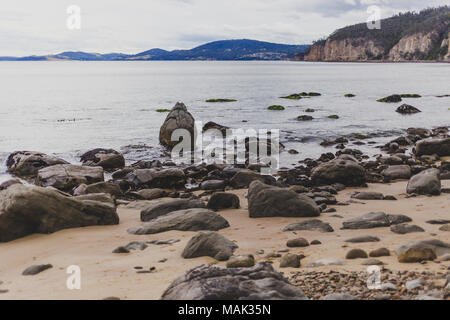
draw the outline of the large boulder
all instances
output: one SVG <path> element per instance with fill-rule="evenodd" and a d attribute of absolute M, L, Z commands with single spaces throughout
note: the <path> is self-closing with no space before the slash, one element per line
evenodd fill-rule
<path fill-rule="evenodd" d="M 16 184 L 0 192 L 0 242 L 4 242 L 14 240 L 35 233 L 49 234 L 63 229 L 74 228 L 97 225 L 113 225 L 119 223 L 119 218 L 116 212 L 116 207 L 112 204 L 89 200 L 81 200 L 65 196 L 53 189 L 33 186 L 27 186 L 20 184 Z"/>
<path fill-rule="evenodd" d="M 96 167 L 97 166 L 101 166 L 105 170 L 110 171 L 123 168 L 125 165 L 125 161 L 124 156 L 115 150 L 109 149 L 98 148 L 89 151 L 85 153 L 81 156 L 81 161 L 83 165 Z"/>
<path fill-rule="evenodd" d="M 104 181 L 104 173 L 102 167 L 91 167 L 66 164 L 61 164 L 39 169 L 36 179 L 36 184 L 43 187 L 51 186 L 63 191 L 70 191 L 81 184 L 85 184 L 87 185 Z"/>
<path fill-rule="evenodd" d="M 372 212 L 364 215 L 360 217 L 351 219 L 343 222 L 343 229 L 369 229 L 381 227 L 390 227 L 388 226 L 409 222 L 413 221 L 410 218 L 403 215 L 390 215 L 383 212 Z"/>
<path fill-rule="evenodd" d="M 428 155 L 432 155 L 436 154 L 442 157 L 446 156 L 450 156 L 450 138 L 436 139 L 430 138 L 432 139 L 427 139 L 417 142 L 416 147 L 416 155 L 419 156 Z"/>
<path fill-rule="evenodd" d="M 350 159 L 338 158 L 325 163 L 321 164 L 312 170 L 311 178 L 316 185 L 327 185 L 335 183 L 341 183 L 347 186 L 358 186 L 362 185 L 365 181 L 365 169 L 355 161 Z"/>
<path fill-rule="evenodd" d="M 204 202 L 200 200 L 178 199 L 174 200 L 160 201 L 150 205 L 141 211 L 141 221 L 145 222 L 154 219 L 158 218 L 160 216 L 176 211 L 189 209 L 196 208 L 207 208 Z"/>
<path fill-rule="evenodd" d="M 210 265 L 202 265 L 186 272 L 176 279 L 166 290 L 162 296 L 161 300 L 306 300 L 308 299 L 301 289 L 289 283 L 287 279 L 281 274 L 275 271 L 271 264 L 263 262 L 251 268 L 224 268 L 220 266 Z"/>
<path fill-rule="evenodd" d="M 9 155 L 6 163 L 8 172 L 15 175 L 25 178 L 31 177 L 35 177 L 37 173 L 40 169 L 58 164 L 69 164 L 65 160 L 49 155 L 43 153 L 30 151 L 17 151 Z"/>
<path fill-rule="evenodd" d="M 184 249 L 182 253 L 182 257 L 186 259 L 208 256 L 220 261 L 225 261 L 229 259 L 233 254 L 233 253 L 238 247 L 235 243 L 215 232 L 200 232 L 190 240 Z"/>
<path fill-rule="evenodd" d="M 428 240 L 414 241 L 400 247 L 397 250 L 398 261 L 404 263 L 411 263 L 425 261 L 430 260 L 434 260 L 438 257 L 450 253 L 450 243 L 446 243 L 439 240 L 434 239 L 432 240 Z"/>
<path fill-rule="evenodd" d="M 126 175 L 126 180 L 132 184 L 137 188 L 171 188 L 184 186 L 186 179 L 185 173 L 181 169 L 173 168 L 160 170 L 154 169 L 138 169 L 134 170 Z"/>
<path fill-rule="evenodd" d="M 236 173 L 232 178 L 230 181 L 230 185 L 235 189 L 248 188 L 251 183 L 256 180 L 266 184 L 275 184 L 276 180 L 274 177 L 267 175 L 262 175 L 254 171 L 245 169 L 246 170 L 241 170 Z"/>
<path fill-rule="evenodd" d="M 292 190 L 275 187 L 264 184 L 259 181 L 255 181 L 250 184 L 248 192 L 248 204 L 249 214 L 251 218 L 270 217 L 316 217 L 320 215 L 320 210 L 314 200 L 304 195 L 298 194 Z"/>
<path fill-rule="evenodd" d="M 187 111 L 187 107 L 182 103 L 178 102 L 172 109 L 170 113 L 169 113 L 160 129 L 159 138 L 160 143 L 164 146 L 169 148 L 173 148 L 179 141 L 171 141 L 172 133 L 177 129 L 186 129 L 191 134 L 191 138 L 194 139 L 195 125 L 195 121 L 192 115 Z"/>
<path fill-rule="evenodd" d="M 397 180 L 408 179 L 412 176 L 411 167 L 408 165 L 392 165 L 383 170 L 382 173 L 381 173 L 386 181 Z"/>
<path fill-rule="evenodd" d="M 432 168 L 434 169 L 429 169 L 421 172 L 410 179 L 407 186 L 407 193 L 412 195 L 412 193 L 424 195 L 440 195 L 441 191 L 440 170 Z"/>
<path fill-rule="evenodd" d="M 172 230 L 187 231 L 195 231 L 208 230 L 217 231 L 229 227 L 228 221 L 213 211 L 207 209 L 195 208 L 196 209 L 191 209 L 175 211 L 159 217 L 138 227 L 129 228 L 128 233 L 137 235 L 154 234 Z"/>

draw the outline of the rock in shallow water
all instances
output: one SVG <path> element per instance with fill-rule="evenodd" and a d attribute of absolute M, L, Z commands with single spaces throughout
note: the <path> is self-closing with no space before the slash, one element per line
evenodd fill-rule
<path fill-rule="evenodd" d="M 55 190 L 33 186 L 25 186 L 20 184 L 16 184 L 0 192 L 0 243 L 17 239 L 35 233 L 49 234 L 63 229 L 74 228 L 97 225 L 113 225 L 119 223 L 119 218 L 116 212 L 116 207 L 112 204 L 89 200 L 82 200 L 64 196 Z"/>
<path fill-rule="evenodd" d="M 127 231 L 131 234 L 141 235 L 148 234 L 154 234 L 172 230 L 189 231 L 211 230 L 216 231 L 229 227 L 228 221 L 213 211 L 207 209 L 197 208 L 192 209 L 182 210 L 172 212 L 158 217 L 138 227 L 129 228 Z"/>
<path fill-rule="evenodd" d="M 125 160 L 123 155 L 112 149 L 108 149 L 99 148 L 88 151 L 81 156 L 81 161 L 83 165 L 88 166 L 95 166 L 93 167 L 100 166 L 105 170 L 110 171 L 123 168 L 125 165 Z"/>
<path fill-rule="evenodd" d="M 227 269 L 219 266 L 203 265 L 190 270 L 186 272 L 175 280 L 163 294 L 161 299 L 164 300 L 306 300 L 308 299 L 302 290 L 291 284 L 280 273 L 276 272 L 269 263 L 260 263 L 252 268 L 235 268 Z"/>
<path fill-rule="evenodd" d="M 186 106 L 182 103 L 178 102 L 172 109 L 166 118 L 163 124 L 160 129 L 159 138 L 161 145 L 166 147 L 171 148 L 178 144 L 178 141 L 172 141 L 172 135 L 175 130 L 180 129 L 185 129 L 190 134 L 192 139 L 194 138 L 195 125 L 195 121 L 193 116 L 189 113 Z"/>
<path fill-rule="evenodd" d="M 255 181 L 250 184 L 250 187 L 248 193 L 249 213 L 250 217 L 254 218 L 265 217 L 315 217 L 320 215 L 320 210 L 314 201 L 308 197 L 294 192 L 288 189 L 284 189 L 263 184 L 259 181 Z"/>
<path fill-rule="evenodd" d="M 238 247 L 235 243 L 231 241 L 219 234 L 215 232 L 200 232 L 190 240 L 186 246 L 181 254 L 183 258 L 188 259 L 206 256 L 208 256 L 220 261 L 225 261 L 229 259 L 233 254 L 233 253 Z"/>

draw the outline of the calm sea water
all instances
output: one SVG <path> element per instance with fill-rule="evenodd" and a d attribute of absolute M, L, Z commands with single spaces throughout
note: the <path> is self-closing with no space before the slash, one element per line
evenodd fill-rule
<path fill-rule="evenodd" d="M 282 129 L 281 142 L 299 151 L 299 155 L 282 154 L 282 164 L 289 165 L 307 157 L 316 157 L 324 152 L 336 150 L 323 148 L 318 145 L 322 139 L 353 133 L 376 133 L 381 136 L 375 139 L 381 143 L 409 127 L 450 126 L 450 98 L 436 98 L 437 95 L 450 94 L 450 64 L 364 64 L 285 62 L 0 62 L 0 173 L 5 171 L 5 160 L 8 154 L 16 150 L 32 150 L 55 154 L 75 163 L 82 152 L 97 147 L 110 147 L 123 151 L 129 162 L 158 156 L 160 152 L 157 141 L 159 129 L 167 114 L 157 113 L 157 109 L 170 108 L 178 101 L 184 102 L 197 121 L 212 121 L 232 127 Z M 417 99 L 404 99 L 406 103 L 416 106 L 424 112 L 411 116 L 401 116 L 394 111 L 400 104 L 377 103 L 377 99 L 394 93 L 418 93 L 424 97 Z M 291 101 L 278 97 L 303 91 L 314 91 L 322 93 L 321 97 Z M 315 108 L 314 121 L 300 122 L 295 120 L 307 108 Z M 203 102 L 209 98 L 235 98 L 238 103 L 212 104 Z M 286 111 L 267 111 L 267 105 L 280 104 L 286 107 Z M 338 114 L 341 119 L 331 120 L 326 116 Z M 355 98 L 344 98 L 345 93 L 357 94 Z M 149 148 L 135 148 L 130 145 L 145 145 Z"/>

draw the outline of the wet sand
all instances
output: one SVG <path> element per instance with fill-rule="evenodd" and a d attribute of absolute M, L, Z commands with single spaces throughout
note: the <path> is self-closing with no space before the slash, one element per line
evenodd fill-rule
<path fill-rule="evenodd" d="M 121 220 L 119 225 L 64 230 L 50 235 L 33 235 L 12 242 L 0 244 L 0 291 L 9 290 L 5 293 L 0 293 L 0 299 L 100 299 L 113 296 L 123 299 L 158 299 L 174 279 L 184 271 L 204 263 L 216 263 L 214 259 L 205 257 L 187 260 L 180 256 L 185 245 L 196 232 L 186 232 L 172 231 L 154 235 L 139 236 L 127 234 L 127 228 L 141 224 L 138 209 L 125 209 L 122 205 L 118 210 Z M 390 270 L 399 270 L 444 272 L 450 266 L 450 262 L 419 264 L 399 264 L 393 251 L 401 245 L 413 240 L 428 239 L 439 239 L 446 242 L 450 241 L 450 232 L 439 231 L 439 225 L 426 224 L 431 219 L 450 219 L 450 194 L 433 197 L 421 196 L 413 198 L 405 198 L 406 181 L 388 184 L 373 184 L 366 188 L 344 189 L 337 197 L 339 201 L 348 201 L 353 191 L 376 191 L 397 197 L 398 201 L 359 201 L 346 206 L 334 206 L 338 212 L 321 214 L 320 219 L 331 224 L 335 231 L 331 233 L 324 233 L 308 231 L 282 232 L 283 228 L 290 223 L 305 219 L 293 218 L 275 218 L 249 219 L 247 209 L 246 190 L 230 191 L 239 195 L 242 209 L 219 211 L 232 226 L 219 232 L 240 246 L 234 254 L 254 254 L 257 261 L 265 260 L 264 256 L 269 252 L 287 249 L 286 241 L 295 237 L 303 237 L 310 241 L 319 240 L 323 244 L 299 249 L 289 249 L 293 253 L 302 252 L 306 257 L 302 262 L 302 270 L 309 263 L 320 258 L 343 258 L 351 248 L 360 248 L 367 251 L 387 246 L 392 252 L 391 257 L 380 258 Z M 373 211 L 381 211 L 392 214 L 403 214 L 413 218 L 413 223 L 424 228 L 426 232 L 403 235 L 394 234 L 387 227 L 368 230 L 340 230 L 343 221 Z M 144 251 L 132 251 L 128 254 L 113 254 L 112 250 L 133 241 L 168 240 L 179 239 L 175 244 L 158 246 L 150 244 Z M 78 265 L 81 269 L 81 290 L 69 290 L 66 286 L 68 275 L 65 270 L 71 265 Z M 330 266 L 311 269 L 319 271 L 330 270 L 347 271 L 366 270 L 366 266 L 361 265 L 362 260 L 348 260 L 345 266 Z M 54 267 L 34 276 L 22 276 L 23 270 L 32 265 L 51 263 Z M 361 235 L 379 236 L 381 242 L 355 244 L 345 243 L 344 240 Z M 134 268 L 138 266 L 147 270 L 152 267 L 157 268 L 154 273 L 138 274 Z M 281 269 L 287 275 L 300 269 Z M 450 181 L 442 181 L 443 188 L 450 188 Z M 279 259 L 273 259 L 274 266 L 278 269 Z M 264 249 L 265 254 L 259 255 L 254 252 Z M 341 215 L 344 219 L 331 216 L 336 214 Z M 167 262 L 158 262 L 165 258 Z"/>

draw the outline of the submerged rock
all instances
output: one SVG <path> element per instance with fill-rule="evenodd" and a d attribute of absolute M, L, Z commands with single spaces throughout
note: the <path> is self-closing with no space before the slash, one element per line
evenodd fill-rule
<path fill-rule="evenodd" d="M 207 265 L 203 265 L 190 270 L 186 272 L 175 280 L 163 294 L 161 299 L 164 300 L 307 300 L 307 298 L 301 289 L 289 283 L 287 279 L 273 269 L 271 264 L 262 262 L 251 268 L 224 268 L 219 266 Z"/>
<path fill-rule="evenodd" d="M 404 104 L 402 105 L 396 109 L 396 112 L 402 114 L 411 114 L 420 113 L 421 111 L 415 107 L 412 106 L 407 104 Z"/>
<path fill-rule="evenodd" d="M 314 201 L 310 198 L 290 190 L 266 185 L 259 181 L 255 181 L 250 184 L 248 192 L 248 200 L 249 214 L 251 218 L 268 217 L 315 217 L 320 215 L 320 210 Z"/>
<path fill-rule="evenodd" d="M 0 192 L 0 242 L 5 242 L 13 240 L 35 233 L 49 234 L 64 229 L 98 225 L 113 225 L 119 223 L 119 218 L 114 205 L 90 200 L 81 200 L 65 196 L 55 190 L 33 186 L 25 186 L 20 184 L 16 184 Z"/>

